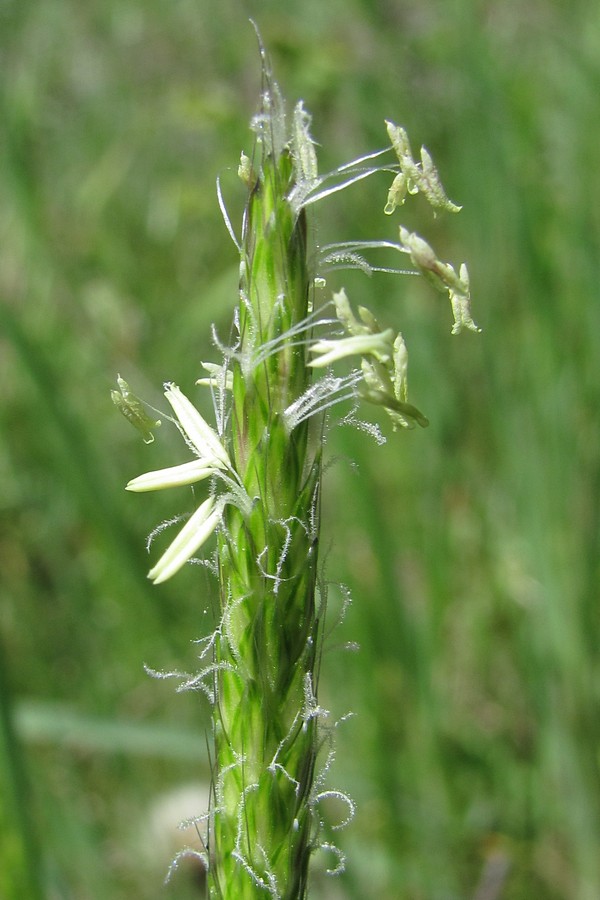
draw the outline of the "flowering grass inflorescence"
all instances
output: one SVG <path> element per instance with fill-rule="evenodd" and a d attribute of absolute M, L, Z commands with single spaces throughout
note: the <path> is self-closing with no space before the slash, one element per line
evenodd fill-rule
<path fill-rule="evenodd" d="M 392 146 L 360 158 L 324 176 L 319 175 L 308 113 L 299 102 L 289 120 L 263 51 L 263 91 L 260 111 L 252 121 L 256 147 L 251 158 L 242 153 L 238 174 L 249 192 L 239 242 L 226 216 L 226 224 L 240 252 L 240 287 L 233 346 L 222 348 L 222 364 L 204 363 L 208 375 L 198 381 L 212 393 L 218 425 L 213 428 L 175 384 L 166 385 L 165 395 L 175 415 L 175 421 L 194 458 L 186 463 L 133 478 L 126 489 L 139 492 L 205 482 L 207 495 L 148 574 L 156 584 L 173 576 L 216 531 L 220 614 L 214 634 L 204 642 L 201 671 L 187 680 L 185 687 L 203 686 L 213 702 L 214 774 L 212 805 L 206 817 L 206 859 L 211 897 L 241 900 L 268 896 L 290 900 L 306 896 L 310 853 L 320 848 L 328 852 L 334 872 L 343 868 L 343 856 L 323 836 L 322 801 L 335 794 L 353 811 L 351 799 L 322 787 L 331 758 L 331 727 L 317 697 L 326 595 L 318 570 L 323 435 L 330 409 L 338 403 L 363 399 L 386 409 L 394 429 L 428 425 L 426 417 L 407 399 L 407 351 L 402 335 L 382 326 L 365 306 L 354 312 L 343 289 L 319 305 L 324 271 L 345 266 L 374 272 L 364 253 L 384 247 L 409 256 L 416 270 L 450 296 L 455 322 L 453 330 L 476 329 L 469 311 L 469 277 L 464 263 L 458 274 L 421 237 L 400 227 L 399 241 L 348 242 L 318 249 L 311 241 L 309 208 L 317 201 L 381 170 L 394 175 L 384 212 L 392 214 L 408 195 L 421 192 L 436 211 L 461 209 L 448 199 L 426 148 L 415 163 L 405 130 L 387 121 Z M 114 402 L 150 442 L 155 423 L 120 378 Z M 330 365 L 352 357 L 358 365 L 344 376 L 333 375 Z M 377 160 L 393 151 L 397 160 L 380 164 Z"/>

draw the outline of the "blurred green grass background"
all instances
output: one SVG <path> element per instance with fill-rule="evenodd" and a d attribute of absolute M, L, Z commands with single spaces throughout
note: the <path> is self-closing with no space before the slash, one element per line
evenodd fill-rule
<path fill-rule="evenodd" d="M 400 122 L 433 153 L 449 193 L 465 210 L 433 222 L 418 201 L 397 220 L 428 235 L 442 258 L 470 263 L 474 317 L 484 333 L 451 338 L 448 306 L 417 280 L 339 278 L 355 302 L 368 297 L 383 321 L 401 326 L 409 348 L 412 399 L 431 417 L 430 429 L 391 437 L 383 449 L 346 428 L 332 431 L 325 507 L 328 579 L 349 585 L 354 601 L 325 659 L 321 701 L 335 716 L 356 715 L 338 728 L 337 757 L 329 781 L 358 800 L 356 820 L 336 838 L 348 855 L 347 873 L 337 881 L 316 880 L 315 898 L 595 900 L 600 896 L 600 415 L 600 6 L 587 2 L 316 0 L 210 3 L 206 0 L 5 0 L 0 5 L 1 110 L 0 125 L 0 676 L 2 731 L 0 747 L 0 897 L 90 900 L 201 896 L 189 870 L 161 885 L 173 848 L 156 823 L 161 796 L 209 778 L 205 700 L 146 677 L 142 667 L 195 669 L 195 639 L 209 632 L 214 589 L 205 570 L 191 567 L 159 589 L 147 584 L 144 539 L 155 523 L 185 508 L 189 495 L 135 498 L 122 491 L 129 477 L 186 456 L 178 435 L 165 424 L 146 447 L 112 407 L 108 393 L 119 371 L 145 399 L 161 406 L 161 383 L 171 379 L 191 393 L 201 359 L 214 359 L 209 323 L 226 331 L 236 299 L 236 254 L 217 211 L 215 177 L 222 175 L 234 222 L 243 201 L 233 175 L 259 91 L 258 58 L 248 15 L 257 18 L 285 94 L 311 109 L 322 171 L 385 144 L 384 117 Z M 395 237 L 395 225 L 382 214 L 388 183 L 364 182 L 320 207 L 320 241 Z M 359 653 L 333 652 L 343 641 L 359 641 Z"/>

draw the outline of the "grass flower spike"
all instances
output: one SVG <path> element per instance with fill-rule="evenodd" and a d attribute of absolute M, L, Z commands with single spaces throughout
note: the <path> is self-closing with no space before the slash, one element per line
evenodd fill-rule
<path fill-rule="evenodd" d="M 210 389 L 220 427 L 216 432 L 175 384 L 167 384 L 165 395 L 194 460 L 133 478 L 126 489 L 141 492 L 209 481 L 208 494 L 149 573 L 156 584 L 170 578 L 216 532 L 219 609 L 215 631 L 203 646 L 201 671 L 186 684 L 204 687 L 213 701 L 213 791 L 204 844 L 212 900 L 298 900 L 307 896 L 310 854 L 323 850 L 333 872 L 343 869 L 343 858 L 325 833 L 321 801 L 334 796 L 353 812 L 353 802 L 341 792 L 322 789 L 332 757 L 332 725 L 317 698 L 326 604 L 319 563 L 323 436 L 331 409 L 341 403 L 367 401 L 386 410 L 395 429 L 428 425 L 425 416 L 407 400 L 407 351 L 402 335 L 382 326 L 364 305 L 355 314 L 343 289 L 319 307 L 315 285 L 325 285 L 319 259 L 330 269 L 348 267 L 376 271 L 360 254 L 381 247 L 409 254 L 417 270 L 450 292 L 457 325 L 470 328 L 468 275 L 429 257 L 417 237 L 402 229 L 400 245 L 385 241 L 334 245 L 320 253 L 312 241 L 309 207 L 337 191 L 395 165 L 374 163 L 393 148 L 371 154 L 320 176 L 307 112 L 300 102 L 289 117 L 263 51 L 262 107 L 253 119 L 254 153 L 242 156 L 237 174 L 248 193 L 240 241 L 227 216 L 219 187 L 219 201 L 240 256 L 239 304 L 234 317 L 233 346 L 220 348 L 222 363 L 202 363 L 207 374 L 198 383 Z M 400 166 L 391 205 L 402 203 L 405 193 L 423 192 L 436 208 L 458 209 L 446 199 L 428 154 L 423 149 L 420 164 L 413 163 L 405 131 L 394 126 L 390 133 Z M 334 375 L 332 366 L 351 362 L 346 375 Z"/>

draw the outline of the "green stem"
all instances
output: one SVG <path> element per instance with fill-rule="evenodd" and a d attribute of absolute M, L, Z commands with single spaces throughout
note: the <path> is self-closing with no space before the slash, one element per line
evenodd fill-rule
<path fill-rule="evenodd" d="M 8 676 L 5 666 L 5 654 L 0 651 L 0 867 L 0 896 L 8 898 L 26 897 L 32 900 L 42 900 L 43 895 L 40 876 L 41 865 L 39 849 L 31 815 L 30 795 L 24 760 L 24 755 L 14 728 Z"/>

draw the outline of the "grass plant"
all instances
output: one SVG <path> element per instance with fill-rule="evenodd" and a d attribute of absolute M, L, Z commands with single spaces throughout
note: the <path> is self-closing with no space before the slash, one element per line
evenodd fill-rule
<path fill-rule="evenodd" d="M 266 2 L 255 12 L 290 97 L 304 96 L 313 115 L 322 172 L 385 143 L 382 120 L 396 114 L 417 147 L 425 140 L 461 213 L 433 220 L 418 196 L 393 215 L 435 247 L 442 260 L 468 258 L 482 336 L 450 339 L 439 299 L 423 279 L 354 272 L 325 276 L 345 288 L 354 308 L 368 296 L 378 321 L 401 325 L 410 353 L 410 396 L 423 402 L 430 426 L 377 447 L 348 426 L 327 432 L 327 487 L 320 510 L 328 575 L 347 584 L 355 598 L 332 641 L 361 643 L 359 653 L 324 653 L 318 699 L 336 721 L 352 709 L 356 716 L 336 733 L 337 754 L 329 777 L 358 801 L 352 826 L 331 836 L 347 856 L 346 873 L 323 884 L 316 855 L 313 896 L 389 900 L 470 898 L 499 855 L 507 862 L 503 885 L 505 900 L 594 900 L 600 896 L 598 722 L 599 355 L 597 154 L 600 30 L 596 5 L 489 2 L 383 4 L 370 0 Z M 189 781 L 192 770 L 206 784 L 204 729 L 210 725 L 208 705 L 140 674 L 140 660 L 156 669 L 195 668 L 197 648 L 188 637 L 209 632 L 213 575 L 189 565 L 159 587 L 145 580 L 148 562 L 140 537 L 151 523 L 194 508 L 210 493 L 207 482 L 188 488 L 133 498 L 122 489 L 128 475 L 190 459 L 179 433 L 164 421 L 151 448 L 115 413 L 107 392 L 117 371 L 153 406 L 167 406 L 156 385 L 175 380 L 213 422 L 210 389 L 193 389 L 201 360 L 214 359 L 210 322 L 227 342 L 240 270 L 213 197 L 219 173 L 233 223 L 240 222 L 243 198 L 225 169 L 248 144 L 247 117 L 256 100 L 257 53 L 238 1 L 188 3 L 40 0 L 4 3 L 1 18 L 0 263 L 0 626 L 7 689 L 2 691 L 29 791 L 16 799 L 30 814 L 25 829 L 16 814 L 3 819 L 0 855 L 3 872 L 28 865 L 25 853 L 6 854 L 28 835 L 47 897 L 154 900 L 169 859 L 147 829 L 159 797 Z M 317 206 L 316 242 L 399 237 L 382 213 L 392 176 L 369 179 Z M 198 895 L 184 861 L 164 890 L 165 898 Z M 327 601 L 333 618 L 342 599 L 331 585 Z M 4 756 L 0 785 L 17 786 Z"/>
<path fill-rule="evenodd" d="M 320 849 L 334 858 L 329 875 L 344 871 L 344 855 L 324 834 L 323 802 L 334 799 L 347 807 L 341 821 L 331 826 L 335 831 L 354 816 L 354 802 L 344 793 L 323 787 L 333 756 L 334 725 L 317 698 L 329 591 L 319 561 L 323 445 L 331 410 L 351 400 L 355 404 L 345 418 L 384 443 L 379 427 L 356 420 L 357 401 L 365 400 L 387 411 L 394 430 L 428 426 L 428 419 L 407 399 L 407 349 L 401 334 L 382 328 L 369 308 L 359 305 L 357 318 L 343 289 L 324 302 L 327 270 L 345 269 L 423 276 L 438 290 L 449 295 L 454 318 L 453 333 L 479 330 L 471 318 L 468 267 L 442 262 L 423 238 L 400 225 L 398 243 L 383 240 L 342 242 L 318 248 L 311 235 L 311 206 L 380 172 L 393 175 L 384 212 L 391 216 L 410 194 L 422 194 L 436 212 L 461 210 L 447 197 L 429 152 L 423 147 L 416 163 L 405 129 L 387 121 L 390 145 L 320 176 L 308 113 L 300 101 L 289 116 L 261 43 L 263 85 L 260 110 L 252 120 L 255 148 L 251 158 L 242 153 L 238 173 L 248 192 L 240 241 L 230 221 L 219 184 L 218 195 L 228 231 L 240 254 L 239 300 L 228 346 L 215 336 L 223 364 L 204 363 L 209 375 L 199 381 L 212 391 L 216 427 L 212 428 L 176 385 L 167 383 L 165 394 L 194 460 L 135 477 L 126 488 L 142 493 L 211 480 L 209 495 L 190 516 L 148 575 L 156 585 L 170 579 L 217 531 L 218 545 L 214 566 L 220 584 L 216 631 L 201 641 L 201 670 L 185 679 L 181 689 L 203 689 L 213 704 L 214 755 L 210 811 L 196 820 L 206 826 L 205 851 L 184 850 L 177 859 L 197 854 L 207 866 L 210 897 L 232 900 L 270 896 L 279 900 L 300 900 L 308 895 L 310 855 Z M 154 442 L 153 430 L 159 425 L 120 377 L 112 400 L 148 443 Z M 409 256 L 413 269 L 373 266 L 364 254 L 381 249 Z M 361 365 L 342 377 L 334 376 L 331 365 L 354 356 Z"/>

